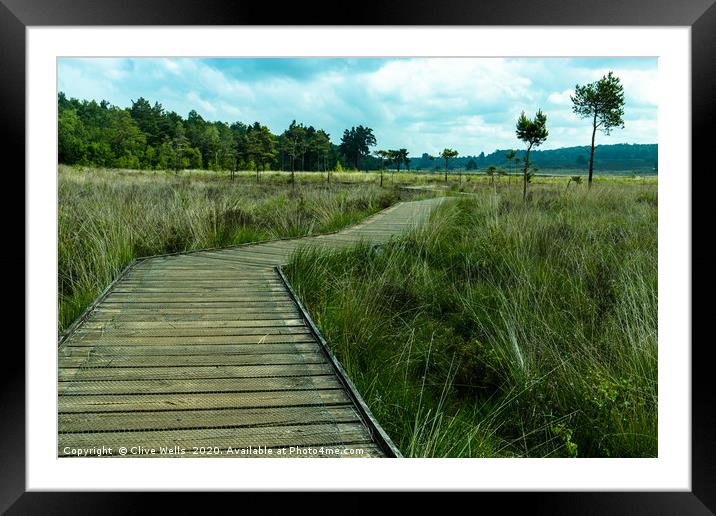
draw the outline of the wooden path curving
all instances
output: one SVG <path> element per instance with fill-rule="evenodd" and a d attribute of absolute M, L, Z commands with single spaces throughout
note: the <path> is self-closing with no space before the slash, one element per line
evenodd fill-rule
<path fill-rule="evenodd" d="M 107 447 L 113 457 L 124 446 L 128 456 L 305 456 L 380 457 L 401 455 L 382 430 L 328 348 L 279 269 L 298 246 L 350 247 L 360 240 L 381 243 L 424 220 L 442 198 L 396 204 L 354 226 L 334 234 L 245 245 L 232 248 L 153 257 L 137 261 L 125 271 L 60 341 L 58 387 L 59 399 L 59 456 L 73 456 L 85 450 Z"/>

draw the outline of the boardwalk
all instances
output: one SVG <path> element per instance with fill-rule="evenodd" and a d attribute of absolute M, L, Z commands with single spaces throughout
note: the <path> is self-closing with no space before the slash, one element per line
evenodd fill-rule
<path fill-rule="evenodd" d="M 144 259 L 131 266 L 62 342 L 59 349 L 59 456 L 72 456 L 85 449 L 127 447 L 129 456 L 175 456 L 169 452 L 185 449 L 179 456 L 192 457 L 196 446 L 220 456 L 277 456 L 278 450 L 284 449 L 282 456 L 326 456 L 365 457 L 400 456 L 396 448 L 376 422 L 306 314 L 278 268 L 298 246 L 347 247 L 361 240 L 384 243 L 410 226 L 423 222 L 440 199 L 429 200 L 401 203 L 343 231 L 329 235 L 277 241 Z"/>

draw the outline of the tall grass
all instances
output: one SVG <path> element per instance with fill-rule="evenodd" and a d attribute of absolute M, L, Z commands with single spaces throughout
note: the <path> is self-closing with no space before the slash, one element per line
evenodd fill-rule
<path fill-rule="evenodd" d="M 351 224 L 402 199 L 413 198 L 417 195 L 394 188 L 381 188 L 367 181 L 349 185 L 334 182 L 327 186 L 319 174 L 303 175 L 295 195 L 289 185 L 287 174 L 265 174 L 257 185 L 254 174 L 239 174 L 234 182 L 228 176 L 199 172 L 171 173 L 84 169 L 59 166 L 58 250 L 59 256 L 59 330 L 66 328 L 134 257 L 213 247 L 220 247 L 267 239 L 302 236 L 334 231 Z"/>
<path fill-rule="evenodd" d="M 422 228 L 381 248 L 366 246 L 339 252 L 303 250 L 294 255 L 286 273 L 378 420 L 407 456 L 651 457 L 657 455 L 657 200 L 655 184 L 620 184 L 606 182 L 595 184 L 588 194 L 585 185 L 565 191 L 564 184 L 534 188 L 529 203 L 523 203 L 518 187 L 481 187 L 476 194 L 445 202 Z"/>

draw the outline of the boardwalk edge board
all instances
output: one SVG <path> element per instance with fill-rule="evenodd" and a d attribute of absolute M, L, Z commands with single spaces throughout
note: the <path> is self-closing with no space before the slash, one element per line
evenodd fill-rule
<path fill-rule="evenodd" d="M 92 313 L 102 302 L 110 294 L 113 289 L 142 258 L 135 258 L 128 264 L 85 310 L 74 322 L 59 335 L 58 342 L 58 349 L 63 345 L 87 319 Z"/>
<path fill-rule="evenodd" d="M 339 379 L 354 403 L 361 417 L 377 443 L 389 458 L 403 458 L 402 454 L 374 417 L 366 403 L 338 360 L 332 352 L 325 340 L 285 276 L 281 267 L 277 265 L 275 269 L 283 281 L 289 293 L 324 353 L 335 370 Z"/>

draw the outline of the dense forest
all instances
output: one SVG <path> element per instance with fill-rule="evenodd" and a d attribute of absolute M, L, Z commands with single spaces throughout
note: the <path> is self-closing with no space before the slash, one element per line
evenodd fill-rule
<path fill-rule="evenodd" d="M 423 153 L 421 157 L 409 157 L 405 149 L 370 152 L 378 144 L 371 128 L 359 125 L 345 130 L 338 144 L 333 143 L 325 130 L 293 121 L 281 134 L 274 134 L 262 123 L 207 121 L 193 109 L 185 119 L 176 112 L 165 110 L 159 102 L 152 104 L 141 96 L 126 109 L 104 102 L 70 99 L 61 91 L 58 95 L 58 157 L 60 163 L 135 169 L 280 170 L 297 170 L 312 171 L 350 169 L 377 169 L 384 166 L 419 171 L 444 169 L 443 159 Z M 657 171 L 657 145 L 619 144 L 596 146 L 595 168 L 607 171 Z M 589 146 L 532 151 L 531 162 L 542 169 L 586 169 L 588 165 Z M 517 163 L 506 159 L 507 150 L 499 150 L 489 154 L 459 156 L 449 161 L 448 169 L 480 170 L 493 166 L 508 169 L 517 167 Z M 515 149 L 518 159 L 524 151 Z"/>
<path fill-rule="evenodd" d="M 165 110 L 160 103 L 151 104 L 143 98 L 133 101 L 130 108 L 122 108 L 103 102 L 69 99 L 61 91 L 58 96 L 58 154 L 60 163 L 136 169 L 207 169 L 211 170 L 280 169 L 321 170 L 335 167 L 339 156 L 339 148 L 331 143 L 325 131 L 293 122 L 281 135 L 273 135 L 268 128 L 258 122 L 251 124 L 206 121 L 193 109 L 186 119 L 174 112 Z"/>

